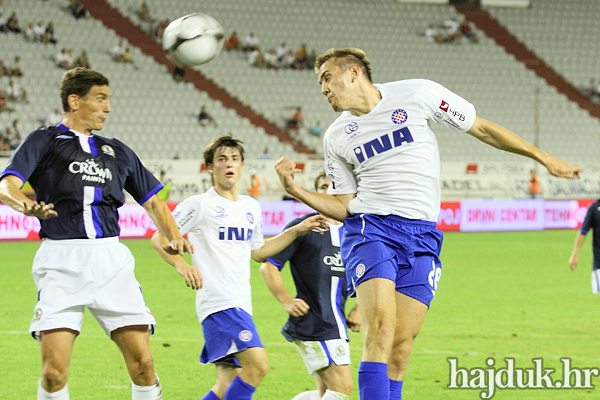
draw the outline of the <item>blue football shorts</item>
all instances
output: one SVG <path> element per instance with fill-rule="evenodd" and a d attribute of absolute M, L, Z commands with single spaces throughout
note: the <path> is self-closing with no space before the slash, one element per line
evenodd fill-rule
<path fill-rule="evenodd" d="M 341 256 L 346 269 L 346 276 L 348 284 L 348 295 L 354 296 L 357 287 L 364 281 L 375 278 L 385 278 L 395 282 L 396 290 L 429 306 L 435 294 L 441 274 L 441 263 L 439 259 L 443 238 L 443 233 L 435 228 L 435 222 L 408 219 L 393 215 L 356 214 L 345 219 L 341 249 Z"/>
<path fill-rule="evenodd" d="M 226 362 L 240 367 L 240 363 L 235 358 L 235 354 L 245 349 L 255 347 L 264 347 L 261 341 L 254 323 L 250 314 L 240 308 L 230 308 L 210 315 L 202 322 L 202 326 L 205 342 L 200 358 L 200 362 L 204 364 Z"/>

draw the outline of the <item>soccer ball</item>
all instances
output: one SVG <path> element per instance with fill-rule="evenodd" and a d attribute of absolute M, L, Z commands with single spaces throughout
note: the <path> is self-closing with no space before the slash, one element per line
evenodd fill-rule
<path fill-rule="evenodd" d="M 207 63 L 216 57 L 223 47 L 224 35 L 223 29 L 217 20 L 206 14 L 195 13 L 184 16 L 173 21 L 166 27 L 163 34 L 162 43 L 163 48 L 174 62 L 185 66 L 192 67 Z"/>

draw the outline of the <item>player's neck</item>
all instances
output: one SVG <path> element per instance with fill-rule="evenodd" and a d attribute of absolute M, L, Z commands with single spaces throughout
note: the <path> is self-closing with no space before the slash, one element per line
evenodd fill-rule
<path fill-rule="evenodd" d="M 214 182 L 214 188 L 218 195 L 231 201 L 235 202 L 238 200 L 239 188 L 239 184 L 235 184 L 233 187 L 229 188 L 224 187 L 218 184 L 218 182 Z"/>
<path fill-rule="evenodd" d="M 71 130 L 73 130 L 86 135 L 91 136 L 92 132 L 90 129 L 86 128 L 86 126 L 75 119 L 71 113 L 66 113 L 61 123 L 65 126 Z"/>
<path fill-rule="evenodd" d="M 377 104 L 381 101 L 382 97 L 380 92 L 370 83 L 363 87 L 361 91 L 356 94 L 355 102 L 353 102 L 353 106 L 348 108 L 348 111 L 357 116 L 361 116 L 367 114 L 373 110 Z"/>

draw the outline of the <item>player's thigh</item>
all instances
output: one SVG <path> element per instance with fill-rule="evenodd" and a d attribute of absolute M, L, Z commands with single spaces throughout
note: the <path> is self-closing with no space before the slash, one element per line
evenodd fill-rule
<path fill-rule="evenodd" d="M 399 340 L 414 339 L 420 331 L 427 313 L 429 309 L 427 305 L 420 301 L 399 292 L 395 292 L 396 314 L 396 327 L 394 339 L 395 345 Z"/>
<path fill-rule="evenodd" d="M 42 367 L 45 373 L 51 373 L 66 374 L 68 371 L 73 345 L 78 332 L 70 329 L 62 328 L 40 332 L 40 343 L 42 362 Z"/>
<path fill-rule="evenodd" d="M 362 321 L 365 327 L 365 335 L 373 334 L 369 330 L 392 329 L 396 324 L 395 320 L 396 316 L 395 282 L 385 278 L 374 278 L 363 282 L 356 288 L 357 302 L 360 305 L 359 310 L 361 314 Z"/>
<path fill-rule="evenodd" d="M 353 384 L 352 379 L 350 365 L 339 365 L 332 363 L 327 367 L 317 371 L 317 375 L 322 379 L 328 389 L 337 392 L 349 395 L 352 389 Z"/>

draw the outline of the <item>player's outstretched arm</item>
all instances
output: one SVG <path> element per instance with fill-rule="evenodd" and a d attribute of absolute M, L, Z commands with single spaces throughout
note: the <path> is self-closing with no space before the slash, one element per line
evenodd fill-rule
<path fill-rule="evenodd" d="M 193 253 L 195 248 L 186 240 L 182 236 L 166 203 L 155 195 L 150 198 L 143 205 L 152 220 L 164 237 L 168 239 L 170 243 L 169 248 L 165 250 L 169 253 L 183 255 L 184 252 Z"/>
<path fill-rule="evenodd" d="M 269 290 L 273 295 L 282 305 L 285 311 L 294 317 L 298 317 L 306 314 L 310 308 L 308 304 L 302 299 L 292 297 L 283 283 L 279 269 L 273 264 L 267 261 L 260 266 L 260 273 Z"/>
<path fill-rule="evenodd" d="M 578 255 L 581 248 L 585 240 L 586 235 L 579 231 L 576 236 L 572 253 L 569 259 L 569 266 L 571 270 L 575 270 L 578 264 Z"/>
<path fill-rule="evenodd" d="M 558 177 L 562 177 L 572 179 L 579 178 L 579 173 L 583 171 L 583 168 L 570 164 L 570 163 L 552 156 L 531 145 L 510 131 L 496 124 L 476 116 L 475 122 L 468 133 L 485 143 L 502 150 L 526 156 L 539 162 L 546 167 L 550 174 Z"/>
<path fill-rule="evenodd" d="M 23 185 L 23 181 L 15 175 L 6 175 L 0 182 L 0 201 L 1 201 L 15 210 L 29 216 L 33 216 L 42 219 L 46 219 L 55 217 L 58 215 L 52 203 L 46 204 L 43 202 L 38 203 L 29 199 L 28 197 L 24 195 L 20 189 Z"/>
<path fill-rule="evenodd" d="M 347 208 L 348 202 L 357 196 L 353 194 L 339 196 L 335 196 L 323 193 L 313 192 L 305 189 L 297 185 L 294 180 L 294 174 L 300 172 L 293 161 L 283 156 L 275 166 L 277 172 L 281 183 L 287 193 L 293 196 L 315 210 L 322 214 L 338 221 L 343 221 L 348 215 Z"/>
<path fill-rule="evenodd" d="M 174 267 L 179 274 L 184 278 L 187 286 L 196 290 L 202 288 L 202 276 L 199 270 L 188 264 L 186 260 L 178 253 L 168 252 L 167 250 L 171 248 L 169 240 L 158 231 L 156 231 L 151 240 L 152 245 L 159 254 L 161 258 Z"/>
<path fill-rule="evenodd" d="M 268 257 L 272 257 L 282 251 L 298 237 L 304 235 L 313 230 L 319 230 L 322 235 L 323 231 L 328 229 L 327 221 L 323 215 L 315 215 L 304 220 L 300 223 L 286 229 L 278 235 L 269 239 L 265 239 L 263 247 L 255 250 L 252 250 L 251 255 L 254 260 L 261 263 L 265 261 Z"/>

